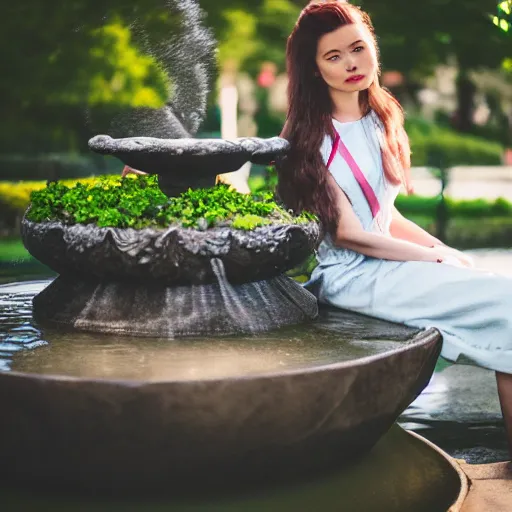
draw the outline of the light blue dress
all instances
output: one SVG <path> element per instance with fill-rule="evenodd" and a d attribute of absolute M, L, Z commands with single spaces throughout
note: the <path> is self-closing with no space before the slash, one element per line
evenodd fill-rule
<path fill-rule="evenodd" d="M 442 357 L 454 362 L 461 358 L 499 372 L 512 373 L 512 279 L 481 270 L 436 263 L 413 261 L 401 262 L 372 258 L 350 250 L 334 246 L 328 234 L 317 250 L 318 264 L 306 286 L 315 294 L 320 302 L 371 316 L 420 328 L 436 327 L 443 335 Z M 379 118 L 372 112 L 361 120 L 347 123 L 332 122 L 372 187 L 382 208 L 374 220 L 369 205 L 360 187 L 343 158 L 338 153 L 330 165 L 330 173 L 351 202 L 354 210 L 365 230 L 389 236 L 393 205 L 400 188 L 389 183 L 383 173 L 380 145 L 382 130 Z M 328 160 L 332 146 L 332 139 L 326 135 L 321 150 L 324 162 Z"/>

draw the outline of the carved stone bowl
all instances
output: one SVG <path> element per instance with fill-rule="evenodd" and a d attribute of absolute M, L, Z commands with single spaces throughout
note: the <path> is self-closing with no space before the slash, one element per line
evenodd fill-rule
<path fill-rule="evenodd" d="M 98 135 L 89 140 L 89 147 L 97 153 L 115 156 L 127 165 L 151 174 L 159 174 L 160 189 L 170 197 L 190 188 L 214 186 L 216 175 L 236 171 L 248 161 L 259 164 L 266 165 L 289 150 L 289 143 L 284 139 L 277 137 L 267 139 L 257 138 L 240 138 L 232 140 L 183 138 L 179 139 L 163 139 L 147 137 L 138 137 L 114 139 L 106 135 Z"/>
<path fill-rule="evenodd" d="M 25 218 L 22 222 L 21 232 L 24 245 L 33 256 L 59 274 L 83 275 L 102 280 L 128 280 L 147 284 L 151 281 L 164 285 L 202 284 L 216 282 L 217 278 L 212 263 L 212 259 L 222 260 L 226 279 L 231 283 L 242 283 L 262 280 L 277 276 L 299 264 L 311 253 L 318 241 L 320 227 L 314 222 L 303 224 L 278 224 L 260 227 L 250 231 L 244 231 L 227 228 L 212 228 L 204 231 L 174 227 L 160 230 L 154 229 L 134 229 L 100 228 L 94 225 L 65 225 L 59 222 L 34 223 Z"/>

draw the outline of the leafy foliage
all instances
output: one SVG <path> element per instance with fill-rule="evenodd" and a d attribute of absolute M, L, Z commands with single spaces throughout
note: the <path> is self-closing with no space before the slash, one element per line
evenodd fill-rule
<path fill-rule="evenodd" d="M 509 43 L 503 35 L 493 24 L 488 14 L 496 12 L 497 0 L 431 0 L 427 2 L 411 2 L 407 0 L 394 0 L 390 9 L 390 3 L 379 0 L 357 0 L 356 2 L 370 13 L 380 38 L 383 62 L 386 67 L 421 76 L 426 76 L 433 70 L 433 66 L 444 61 L 451 55 L 455 55 L 460 66 L 467 69 L 496 68 L 510 53 Z"/>
<path fill-rule="evenodd" d="M 0 182 L 0 213 L 4 213 L 4 209 L 16 210 L 21 213 L 28 207 L 32 192 L 40 190 L 46 186 L 44 181 L 29 181 L 28 180 L 16 183 L 5 181 Z M 63 180 L 61 183 L 66 186 L 72 187 L 79 182 L 85 184 L 93 184 L 97 181 L 96 178 L 85 178 L 78 180 Z"/>
<path fill-rule="evenodd" d="M 282 72 L 285 68 L 285 48 L 287 38 L 292 29 L 305 2 L 294 0 L 253 0 L 249 3 L 238 0 L 224 0 L 221 8 L 218 0 L 203 0 L 199 3 L 208 12 L 208 18 L 212 23 L 219 41 L 219 51 L 218 58 L 221 65 L 227 62 L 234 63 L 242 69 L 257 73 L 261 62 L 270 61 L 276 64 Z"/>
<path fill-rule="evenodd" d="M 299 217 L 295 217 L 277 205 L 269 192 L 251 196 L 239 193 L 228 186 L 221 184 L 209 189 L 190 189 L 177 197 L 169 198 L 160 191 L 156 176 L 130 176 L 124 179 L 102 177 L 91 183 L 79 182 L 70 187 L 60 182 L 51 182 L 43 189 L 32 192 L 31 196 L 32 204 L 27 216 L 29 220 L 40 222 L 56 220 L 68 224 L 88 224 L 93 223 L 101 227 L 137 228 L 152 227 L 165 227 L 175 223 L 185 227 L 204 229 L 217 226 L 228 225 L 236 229 L 249 230 L 266 224 L 275 223 L 306 222 L 315 218 L 311 215 L 306 213 Z"/>
<path fill-rule="evenodd" d="M 502 31 L 507 33 L 510 32 L 512 33 L 512 0 L 503 0 L 498 4 L 497 15 L 492 17 L 494 25 L 500 28 Z"/>

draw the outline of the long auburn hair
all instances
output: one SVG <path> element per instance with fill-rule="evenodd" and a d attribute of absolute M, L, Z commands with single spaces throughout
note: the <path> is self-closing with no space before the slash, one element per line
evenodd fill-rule
<path fill-rule="evenodd" d="M 277 193 L 286 206 L 297 213 L 306 210 L 316 214 L 327 232 L 334 233 L 338 225 L 339 212 L 335 199 L 334 183 L 328 177 L 328 171 L 323 161 L 320 150 L 325 135 L 335 136 L 332 120 L 333 106 L 325 80 L 317 76 L 316 54 L 318 41 L 321 36 L 348 24 L 361 23 L 366 27 L 378 57 L 378 48 L 372 23 L 367 13 L 343 0 L 332 0 L 327 2 L 310 3 L 302 12 L 288 40 L 286 54 L 289 80 L 288 89 L 288 109 L 287 118 L 281 136 L 289 141 L 291 147 L 287 156 L 277 163 L 278 179 Z M 403 111 L 398 101 L 379 84 L 379 68 L 369 89 L 359 92 L 359 102 L 364 116 L 373 110 L 383 125 L 384 133 L 381 149 L 385 176 L 393 184 L 403 183 L 408 192 L 412 191 L 409 174 L 410 164 L 410 149 L 409 140 L 405 131 Z"/>

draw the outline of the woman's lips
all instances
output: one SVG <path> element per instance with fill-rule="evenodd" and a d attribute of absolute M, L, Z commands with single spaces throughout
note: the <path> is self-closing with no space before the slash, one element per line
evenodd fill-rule
<path fill-rule="evenodd" d="M 351 77 L 346 80 L 346 82 L 355 83 L 361 81 L 363 78 L 364 80 L 364 75 L 356 75 L 352 77 Z"/>

